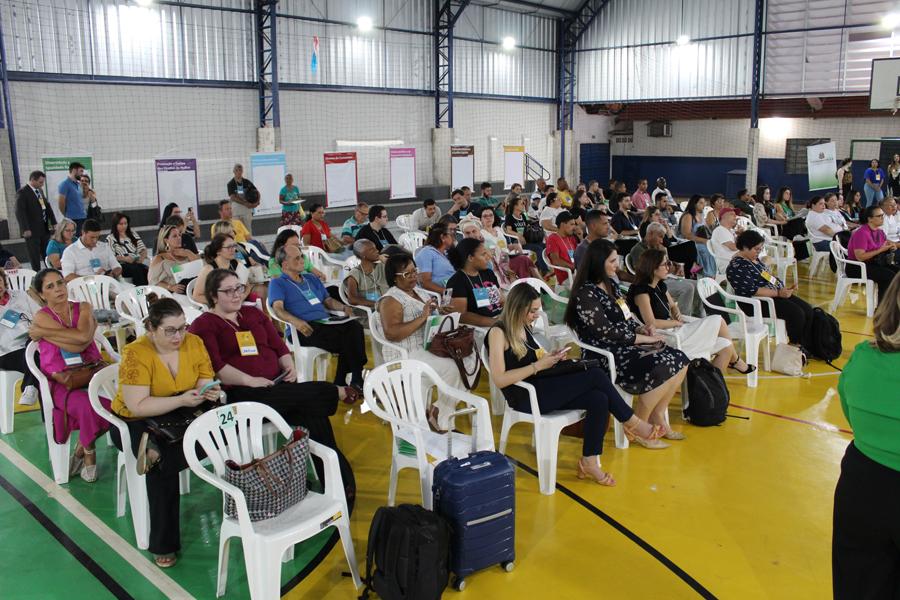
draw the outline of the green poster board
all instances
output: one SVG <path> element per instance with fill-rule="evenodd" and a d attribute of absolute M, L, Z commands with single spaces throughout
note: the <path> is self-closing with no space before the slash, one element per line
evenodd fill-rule
<path fill-rule="evenodd" d="M 93 187 L 97 184 L 94 179 L 92 156 L 46 156 L 42 158 L 42 169 L 46 176 L 46 196 L 49 200 L 58 222 L 62 217 L 60 213 L 57 200 L 58 196 L 58 186 L 68 175 L 68 167 L 71 162 L 79 162 L 85 166 L 85 173 L 91 177 Z"/>

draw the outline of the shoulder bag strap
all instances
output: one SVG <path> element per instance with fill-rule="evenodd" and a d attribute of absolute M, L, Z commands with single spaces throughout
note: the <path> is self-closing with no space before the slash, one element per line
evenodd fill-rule
<path fill-rule="evenodd" d="M 369 596 L 369 592 L 372 588 L 372 570 L 375 547 L 375 542 L 380 532 L 384 518 L 384 511 L 381 509 L 377 509 L 374 515 L 372 524 L 370 528 L 367 544 L 366 559 L 365 575 L 363 579 L 365 586 L 358 600 L 367 600 Z"/>

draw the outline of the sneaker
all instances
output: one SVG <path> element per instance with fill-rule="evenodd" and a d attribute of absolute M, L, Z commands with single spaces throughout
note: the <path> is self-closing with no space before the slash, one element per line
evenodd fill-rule
<path fill-rule="evenodd" d="M 38 398 L 38 390 L 33 386 L 27 386 L 23 391 L 21 395 L 19 400 L 19 404 L 25 406 L 30 406 L 35 404 Z"/>

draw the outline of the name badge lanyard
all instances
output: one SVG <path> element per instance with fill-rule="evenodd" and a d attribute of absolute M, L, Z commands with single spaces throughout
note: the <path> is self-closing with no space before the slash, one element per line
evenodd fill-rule
<path fill-rule="evenodd" d="M 301 292 L 301 294 L 307 301 L 311 305 L 317 305 L 321 303 L 319 299 L 315 295 L 311 288 L 310 284 L 303 278 L 304 287 L 302 287 L 291 279 L 289 277 L 289 281 Z"/>
<path fill-rule="evenodd" d="M 671 311 L 668 304 L 668 300 L 658 287 L 656 288 L 652 288 L 654 291 L 653 297 L 663 306 L 666 314 L 666 319 L 671 319 Z"/>
<path fill-rule="evenodd" d="M 473 295 L 476 301 L 476 307 L 481 308 L 487 307 L 491 305 L 489 291 L 485 287 L 480 272 L 478 275 L 478 282 L 480 287 L 476 288 L 474 280 L 469 275 L 464 273 L 469 281 L 473 291 Z"/>
<path fill-rule="evenodd" d="M 363 290 L 362 288 L 363 295 L 366 299 L 373 302 L 377 300 L 378 292 L 377 281 L 373 270 L 373 274 L 367 274 L 360 265 L 360 271 L 363 277 Z M 371 289 L 369 286 L 367 281 L 371 280 Z"/>
<path fill-rule="evenodd" d="M 759 266 L 758 264 L 751 261 L 751 263 L 754 267 L 759 273 L 762 278 L 769 283 L 775 286 L 776 290 L 783 288 L 783 284 L 766 269 L 765 266 Z"/>
<path fill-rule="evenodd" d="M 219 315 L 218 316 L 231 327 L 235 330 L 236 339 L 241 356 L 257 356 L 259 353 L 252 331 L 246 331 L 242 330 L 231 321 Z M 238 323 L 240 319 L 240 313 L 237 314 Z"/>

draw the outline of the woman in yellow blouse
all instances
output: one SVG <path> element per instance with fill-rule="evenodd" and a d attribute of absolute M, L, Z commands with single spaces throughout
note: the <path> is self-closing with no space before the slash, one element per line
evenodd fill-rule
<path fill-rule="evenodd" d="M 184 407 L 194 407 L 206 400 L 218 400 L 220 389 L 216 386 L 202 394 L 201 389 L 213 380 L 214 374 L 209 356 L 200 338 L 187 332 L 187 326 L 182 308 L 174 299 L 166 298 L 151 302 L 145 322 L 147 334 L 124 347 L 119 372 L 119 391 L 112 404 L 112 411 L 127 419 L 140 475 L 145 473 L 150 515 L 149 551 L 154 554 L 156 564 L 163 568 L 174 566 L 180 546 L 179 498 L 179 474 L 186 466 L 181 440 L 172 443 L 156 438 L 148 429 L 145 418 L 163 415 Z"/>

